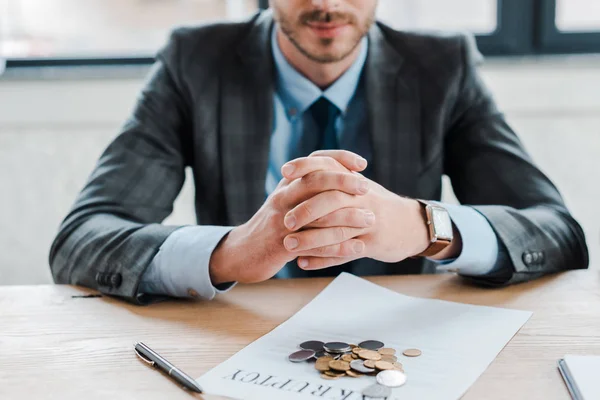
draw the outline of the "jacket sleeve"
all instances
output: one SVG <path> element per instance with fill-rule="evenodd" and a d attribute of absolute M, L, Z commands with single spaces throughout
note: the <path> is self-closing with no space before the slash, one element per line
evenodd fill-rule
<path fill-rule="evenodd" d="M 530 280 L 549 273 L 570 269 L 582 269 L 588 266 L 588 253 L 583 231 L 567 209 L 557 189 L 548 178 L 537 168 L 498 108 L 478 72 L 477 67 L 482 58 L 477 49 L 473 36 L 461 36 L 462 44 L 463 68 L 460 86 L 445 140 L 445 173 L 450 177 L 456 196 L 462 204 L 471 205 L 487 219 L 498 237 L 500 244 L 499 260 L 504 260 L 505 265 L 490 276 L 469 278 L 485 284 L 500 285 Z"/>
<path fill-rule="evenodd" d="M 168 44 L 159 54 L 131 115 L 116 138 L 103 153 L 90 177 L 61 226 L 51 248 L 49 258 L 52 274 L 56 283 L 82 285 L 138 303 L 144 302 L 143 296 L 138 294 L 138 287 L 141 277 L 165 240 L 177 228 L 160 224 L 172 211 L 174 200 L 181 190 L 185 177 L 185 167 L 189 164 L 190 142 L 190 101 L 177 78 L 178 54 L 176 32 Z"/>

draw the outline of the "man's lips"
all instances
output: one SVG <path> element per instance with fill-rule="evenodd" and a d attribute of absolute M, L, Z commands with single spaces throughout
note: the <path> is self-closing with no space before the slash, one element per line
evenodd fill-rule
<path fill-rule="evenodd" d="M 345 28 L 350 25 L 346 23 L 307 23 L 308 27 L 319 36 L 325 38 L 332 38 L 337 36 L 342 33 Z"/>

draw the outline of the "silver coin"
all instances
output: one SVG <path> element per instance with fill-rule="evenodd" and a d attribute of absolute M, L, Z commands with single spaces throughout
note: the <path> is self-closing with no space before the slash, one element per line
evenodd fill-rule
<path fill-rule="evenodd" d="M 392 388 L 399 387 L 405 384 L 407 378 L 404 372 L 393 370 L 384 370 L 377 374 L 376 379 L 379 384 Z"/>
<path fill-rule="evenodd" d="M 350 367 L 354 370 L 361 373 L 366 374 L 371 373 L 375 371 L 374 369 L 364 366 L 364 361 L 359 359 L 355 359 L 357 360 L 353 360 L 350 364 Z"/>
<path fill-rule="evenodd" d="M 384 347 L 384 343 L 380 341 L 372 340 L 362 341 L 358 346 L 361 348 L 376 351 Z"/>
<path fill-rule="evenodd" d="M 363 396 L 365 396 L 371 398 L 386 398 L 391 396 L 392 394 L 392 390 L 388 387 L 377 384 L 373 384 L 362 391 Z"/>
<path fill-rule="evenodd" d="M 313 350 L 317 352 L 322 351 L 324 343 L 320 341 L 307 341 L 302 343 L 298 346 L 302 349 L 307 350 Z"/>
<path fill-rule="evenodd" d="M 344 353 L 348 351 L 351 351 L 351 347 L 346 343 L 342 342 L 328 342 L 323 345 L 324 350 L 330 353 Z"/>
<path fill-rule="evenodd" d="M 313 358 L 315 354 L 315 350 L 301 350 L 296 352 L 295 352 L 290 355 L 288 357 L 291 362 L 303 362 Z"/>

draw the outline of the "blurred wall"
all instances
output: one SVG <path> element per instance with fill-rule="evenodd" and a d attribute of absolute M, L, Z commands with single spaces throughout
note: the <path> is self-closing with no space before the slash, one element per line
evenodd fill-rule
<path fill-rule="evenodd" d="M 51 282 L 47 259 L 48 249 L 59 225 L 101 153 L 127 116 L 143 82 L 140 78 L 122 79 L 0 80 L 0 284 L 35 284 Z M 587 56 L 564 58 L 490 60 L 483 69 L 484 75 L 495 93 L 499 103 L 535 160 L 558 186 L 575 216 L 583 225 L 587 235 L 593 263 L 600 254 L 599 238 L 600 210 L 596 203 L 600 196 L 600 188 L 595 170 L 600 152 L 600 58 Z M 194 224 L 192 184 L 188 176 L 185 188 L 177 201 L 174 214 L 169 218 L 169 223 Z M 445 197 L 452 199 L 450 189 L 446 186 Z"/>

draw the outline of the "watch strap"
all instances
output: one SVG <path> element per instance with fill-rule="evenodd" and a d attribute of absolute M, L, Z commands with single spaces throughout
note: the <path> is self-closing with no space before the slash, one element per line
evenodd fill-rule
<path fill-rule="evenodd" d="M 417 257 L 430 257 L 435 255 L 441 252 L 442 251 L 451 244 L 451 242 L 447 240 L 439 239 L 437 241 L 430 243 L 429 247 L 424 251 L 416 256 Z"/>

